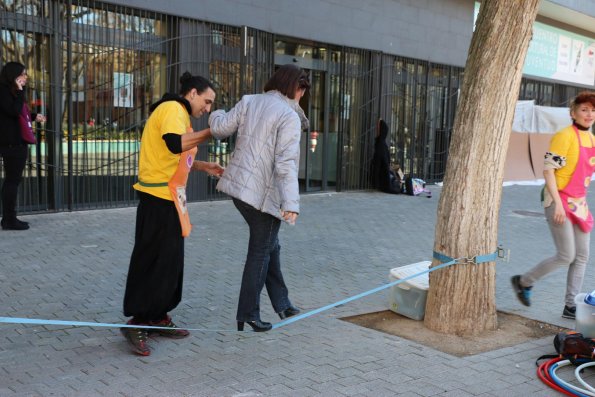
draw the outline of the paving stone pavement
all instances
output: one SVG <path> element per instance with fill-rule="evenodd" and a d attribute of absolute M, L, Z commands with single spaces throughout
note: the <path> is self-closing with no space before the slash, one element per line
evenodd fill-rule
<path fill-rule="evenodd" d="M 387 292 L 383 291 L 266 333 L 233 332 L 237 297 L 247 245 L 248 228 L 230 200 L 189 204 L 195 230 L 186 241 L 186 262 L 183 301 L 171 314 L 179 325 L 215 331 L 194 331 L 188 339 L 150 338 L 153 353 L 148 358 L 132 355 L 118 329 L 81 327 L 0 324 L 0 396 L 396 396 L 552 396 L 556 393 L 542 384 L 535 375 L 535 358 L 553 351 L 552 337 L 544 338 L 460 359 L 417 343 L 341 321 L 341 317 L 387 309 Z M 387 283 L 389 269 L 431 258 L 439 188 L 432 185 L 433 199 L 369 192 L 360 192 L 302 195 L 302 213 L 296 226 L 283 225 L 280 232 L 283 269 L 293 303 L 304 310 L 311 310 Z M 22 216 L 32 227 L 26 232 L 0 231 L 0 316 L 119 323 L 125 321 L 121 310 L 125 279 L 133 243 L 135 207 L 104 210 Z M 497 309 L 572 329 L 574 322 L 561 318 L 566 273 L 560 271 L 539 282 L 534 289 L 534 304 L 529 308 L 519 305 L 511 290 L 509 279 L 553 253 L 552 241 L 539 205 L 539 186 L 510 186 L 503 189 L 498 240 L 512 251 L 511 262 L 497 262 Z M 265 291 L 262 298 L 262 320 L 276 321 Z M 595 289 L 594 266 L 589 266 L 583 291 Z"/>

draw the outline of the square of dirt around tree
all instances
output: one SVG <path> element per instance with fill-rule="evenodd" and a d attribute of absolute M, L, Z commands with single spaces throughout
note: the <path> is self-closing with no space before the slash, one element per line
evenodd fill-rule
<path fill-rule="evenodd" d="M 342 318 L 342 320 L 361 326 L 404 338 L 452 355 L 459 357 L 469 356 L 506 347 L 512 346 L 532 340 L 552 336 L 552 351 L 554 350 L 553 337 L 556 333 L 566 329 L 558 326 L 529 319 L 511 313 L 498 312 L 498 328 L 493 331 L 488 331 L 476 336 L 461 336 L 438 333 L 425 327 L 423 321 L 412 320 L 388 310 L 384 311 L 364 314 Z"/>

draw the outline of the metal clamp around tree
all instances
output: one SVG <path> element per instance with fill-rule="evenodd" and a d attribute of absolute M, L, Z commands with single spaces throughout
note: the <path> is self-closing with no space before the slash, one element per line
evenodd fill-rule
<path fill-rule="evenodd" d="M 498 246 L 497 250 L 493 253 L 468 257 L 453 258 L 438 252 L 433 251 L 433 258 L 441 262 L 441 267 L 445 267 L 454 264 L 479 264 L 489 262 L 494 262 L 498 258 L 502 259 L 507 262 L 509 261 L 510 253 L 510 249 L 505 249 L 501 246 Z"/>

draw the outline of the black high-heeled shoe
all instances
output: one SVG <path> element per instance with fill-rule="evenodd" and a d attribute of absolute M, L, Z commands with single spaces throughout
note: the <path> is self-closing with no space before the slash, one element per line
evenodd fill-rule
<path fill-rule="evenodd" d="M 300 309 L 297 308 L 291 305 L 288 308 L 283 311 L 278 313 L 279 316 L 282 320 L 293 316 L 298 314 L 301 312 Z"/>
<path fill-rule="evenodd" d="M 272 329 L 272 324 L 267 322 L 264 322 L 260 320 L 256 320 L 254 321 L 246 321 L 248 322 L 238 321 L 237 323 L 238 331 L 243 331 L 244 329 L 244 323 L 246 323 L 252 327 L 255 332 L 263 332 L 268 331 Z"/>

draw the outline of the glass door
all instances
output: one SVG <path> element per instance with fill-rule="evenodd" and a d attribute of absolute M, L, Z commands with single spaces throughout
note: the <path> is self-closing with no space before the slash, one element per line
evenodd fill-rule
<path fill-rule="evenodd" d="M 325 79 L 326 73 L 322 71 L 312 70 L 310 74 L 311 88 L 301 100 L 300 105 L 304 110 L 310 122 L 310 130 L 302 132 L 300 158 L 300 170 L 299 177 L 301 190 L 308 192 L 314 191 L 318 191 L 326 189 L 326 174 L 325 169 L 326 163 L 325 148 L 325 144 L 327 140 L 326 134 L 325 113 Z"/>

